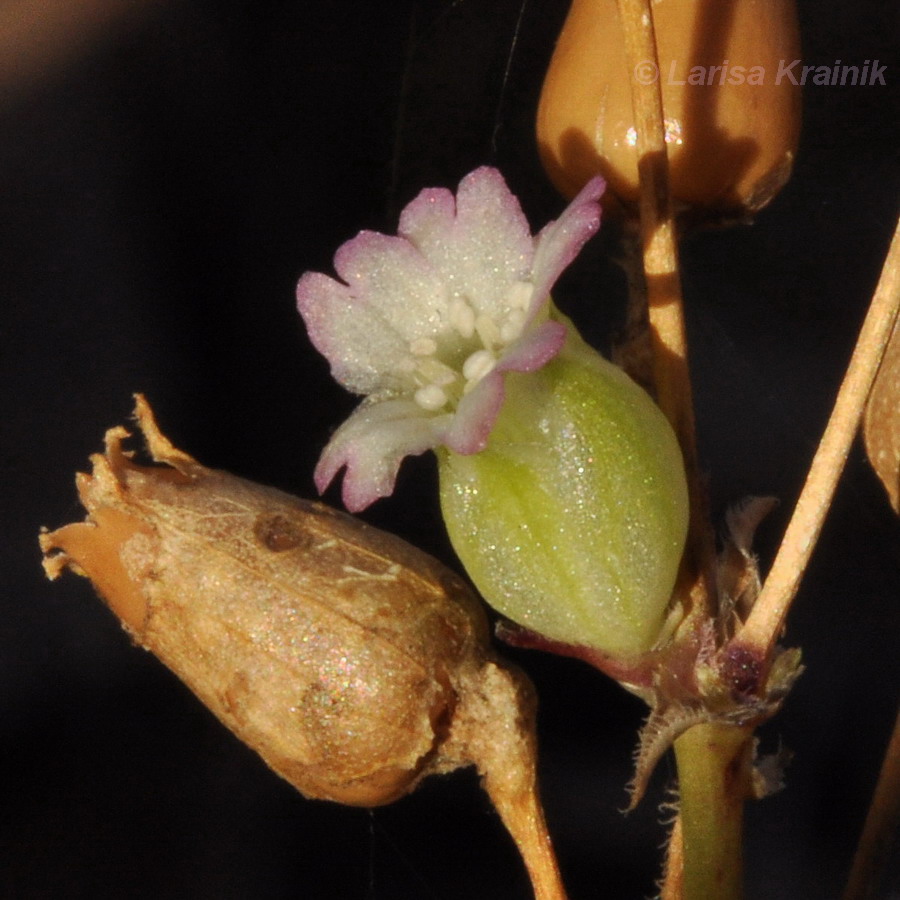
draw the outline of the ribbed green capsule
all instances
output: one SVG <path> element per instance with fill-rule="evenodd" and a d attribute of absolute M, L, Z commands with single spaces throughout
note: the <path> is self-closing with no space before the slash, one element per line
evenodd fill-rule
<path fill-rule="evenodd" d="M 470 577 L 489 604 L 512 621 L 552 641 L 583 646 L 625 659 L 649 650 L 657 642 L 674 585 L 687 531 L 688 497 L 681 453 L 671 427 L 651 398 L 622 371 L 586 345 L 570 324 L 570 334 L 560 355 L 536 372 L 506 375 L 506 401 L 484 451 L 467 457 L 442 448 L 439 454 L 441 504 L 451 540 Z"/>

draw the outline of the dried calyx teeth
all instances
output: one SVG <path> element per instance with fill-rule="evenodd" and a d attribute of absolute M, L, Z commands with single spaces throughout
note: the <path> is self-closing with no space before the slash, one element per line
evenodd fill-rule
<path fill-rule="evenodd" d="M 76 478 L 88 519 L 40 535 L 45 570 L 54 579 L 67 567 L 88 577 L 137 643 L 151 651 L 180 676 L 222 722 L 304 795 L 365 807 L 391 802 L 409 791 L 425 776 L 473 764 L 523 854 L 540 898 L 563 897 L 536 790 L 533 688 L 521 672 L 504 664 L 489 649 L 487 624 L 478 600 L 460 579 L 432 558 L 395 537 L 337 511 L 206 467 L 176 448 L 159 432 L 147 401 L 138 396 L 136 416 L 156 466 L 139 466 L 121 446 L 129 432 L 119 426 L 107 432 L 105 453 L 92 456 L 93 472 Z"/>

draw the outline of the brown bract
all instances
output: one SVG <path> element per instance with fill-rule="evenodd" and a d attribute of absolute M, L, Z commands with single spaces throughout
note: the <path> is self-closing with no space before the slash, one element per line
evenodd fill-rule
<path fill-rule="evenodd" d="M 77 485 L 88 519 L 40 535 L 45 570 L 54 579 L 67 567 L 88 577 L 135 641 L 158 656 L 239 737 L 305 796 L 364 806 L 387 804 L 411 790 L 424 776 L 474 764 L 484 777 L 484 785 L 522 851 L 540 899 L 563 896 L 536 792 L 533 688 L 521 672 L 499 661 L 489 649 L 486 619 L 477 598 L 455 574 L 408 544 L 338 511 L 205 467 L 172 445 L 159 431 L 147 402 L 138 396 L 136 415 L 155 465 L 139 465 L 121 445 L 129 433 L 121 426 L 107 431 L 105 453 L 92 456 L 93 474 L 78 474 Z"/>

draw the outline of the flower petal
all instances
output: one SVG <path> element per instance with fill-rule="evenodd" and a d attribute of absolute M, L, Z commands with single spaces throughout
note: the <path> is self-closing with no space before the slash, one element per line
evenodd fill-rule
<path fill-rule="evenodd" d="M 401 217 L 399 233 L 410 240 L 440 274 L 452 295 L 466 298 L 480 314 L 496 315 L 504 309 L 510 284 L 527 278 L 531 269 L 534 245 L 528 224 L 519 204 L 496 169 L 483 167 L 469 174 L 460 182 L 455 201 L 455 218 L 450 216 L 452 194 L 438 190 L 423 192 L 407 206 Z"/>
<path fill-rule="evenodd" d="M 347 283 L 353 296 L 368 306 L 371 314 L 380 318 L 408 342 L 417 338 L 434 336 L 444 323 L 442 313 L 448 306 L 447 289 L 441 278 L 415 246 L 406 239 L 372 232 L 363 232 L 339 248 L 334 259 L 336 273 Z"/>
<path fill-rule="evenodd" d="M 463 455 L 479 452 L 487 446 L 488 438 L 502 407 L 505 395 L 503 374 L 508 371 L 531 372 L 543 366 L 559 353 L 565 343 L 567 331 L 563 323 L 548 321 L 533 329 L 512 345 L 493 370 L 480 381 L 460 402 L 452 422 L 444 435 L 443 442 L 454 451 Z"/>
<path fill-rule="evenodd" d="M 418 455 L 442 443 L 451 415 L 429 416 L 413 401 L 397 399 L 383 401 L 365 402 L 358 407 L 334 435 L 322 454 L 314 474 L 315 482 L 320 493 L 326 489 L 341 468 L 346 467 L 342 490 L 344 505 L 352 512 L 359 512 L 381 497 L 391 495 L 401 461 L 407 455 Z"/>
<path fill-rule="evenodd" d="M 535 371 L 545 365 L 559 353 L 566 341 L 567 329 L 565 325 L 556 321 L 546 321 L 528 331 L 505 352 L 494 371 L 501 373 L 505 371 L 530 372 Z"/>
<path fill-rule="evenodd" d="M 533 238 L 520 206 L 498 171 L 484 166 L 461 179 L 456 196 L 446 189 L 424 189 L 402 212 L 397 238 L 365 231 L 339 248 L 334 267 L 346 284 L 318 273 L 305 274 L 298 285 L 298 305 L 315 346 L 329 358 L 335 378 L 350 389 L 370 396 L 333 436 L 316 469 L 316 483 L 322 491 L 344 467 L 343 497 L 348 508 L 356 512 L 392 490 L 402 457 L 443 444 L 464 455 L 484 450 L 505 398 L 504 373 L 535 371 L 555 357 L 566 341 L 567 326 L 546 317 L 549 291 L 558 276 L 600 224 L 598 199 L 604 186 L 600 178 L 592 180 L 557 220 Z"/>
<path fill-rule="evenodd" d="M 484 450 L 487 445 L 488 437 L 500 413 L 506 393 L 503 381 L 503 372 L 533 372 L 550 361 L 562 348 L 566 341 L 566 326 L 559 322 L 544 322 L 517 340 L 502 357 L 493 370 L 486 375 L 460 402 L 452 423 L 444 436 L 443 442 L 451 449 L 464 456 Z"/>
<path fill-rule="evenodd" d="M 463 397 L 442 442 L 455 452 L 465 455 L 479 452 L 487 446 L 488 438 L 502 406 L 505 394 L 504 381 L 501 373 L 495 369 L 479 381 L 475 388 Z"/>
<path fill-rule="evenodd" d="M 558 219 L 544 227 L 536 239 L 532 276 L 534 287 L 530 310 L 531 318 L 540 309 L 561 272 L 569 265 L 587 241 L 599 229 L 601 209 L 598 201 L 606 186 L 605 181 L 599 176 L 591 180 L 573 200 Z"/>
<path fill-rule="evenodd" d="M 408 342 L 354 296 L 348 287 L 321 273 L 310 272 L 303 275 L 297 286 L 297 302 L 299 311 L 305 322 L 312 344 L 329 360 L 333 377 L 346 388 L 360 394 L 399 389 L 404 383 L 401 367 L 408 354 Z"/>
<path fill-rule="evenodd" d="M 424 253 L 424 248 L 444 241 L 448 233 L 453 229 L 456 216 L 456 201 L 452 192 L 444 188 L 429 188 L 421 191 L 402 211 L 399 222 L 398 235 L 407 239 Z"/>

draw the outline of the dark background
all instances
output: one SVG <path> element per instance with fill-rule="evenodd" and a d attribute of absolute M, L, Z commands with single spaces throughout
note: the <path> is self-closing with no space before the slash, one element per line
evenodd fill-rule
<path fill-rule="evenodd" d="M 146 17 L 108 28 L 90 44 L 62 38 L 58 60 L 20 68 L 9 54 L 0 68 L 0 439 L 3 528 L 0 633 L 0 745 L 4 756 L 0 806 L 0 894 L 10 897 L 504 899 L 530 896 L 518 856 L 470 772 L 431 780 L 412 796 L 373 813 L 304 800 L 238 742 L 155 659 L 133 647 L 85 581 L 69 576 L 51 585 L 40 572 L 37 531 L 83 517 L 71 482 L 109 426 L 127 420 L 134 390 L 146 392 L 171 439 L 206 463 L 309 497 L 317 453 L 356 401 L 331 381 L 294 311 L 293 286 L 306 269 L 329 270 L 335 248 L 363 227 L 393 231 L 398 210 L 423 186 L 448 185 L 482 162 L 500 165 L 536 227 L 563 209 L 537 163 L 531 125 L 540 81 L 567 6 L 560 0 L 521 7 L 521 0 L 436 0 L 383 4 L 188 0 L 155 4 Z M 771 558 L 825 419 L 889 241 L 898 197 L 897 21 L 894 3 L 805 1 L 800 5 L 807 62 L 888 62 L 888 87 L 807 88 L 802 145 L 794 179 L 754 226 L 695 236 L 682 247 L 701 443 L 717 517 L 747 494 L 775 494 L 784 501 L 758 536 L 764 563 Z M 857 446 L 790 621 L 788 643 L 802 646 L 807 668 L 781 715 L 761 731 L 765 750 L 784 743 L 796 753 L 785 792 L 748 809 L 749 898 L 838 897 L 896 708 L 900 530 Z M 658 809 L 674 770 L 664 761 L 650 796 L 636 813 L 622 817 L 633 739 L 644 713 L 641 703 L 580 662 L 510 651 L 535 679 L 541 699 L 542 780 L 546 808 L 572 898 L 638 898 L 652 894 L 663 836 Z M 623 285 L 602 235 L 561 283 L 556 300 L 601 347 L 621 313 Z M 436 507 L 433 461 L 427 457 L 406 463 L 395 494 L 365 516 L 452 562 Z"/>

